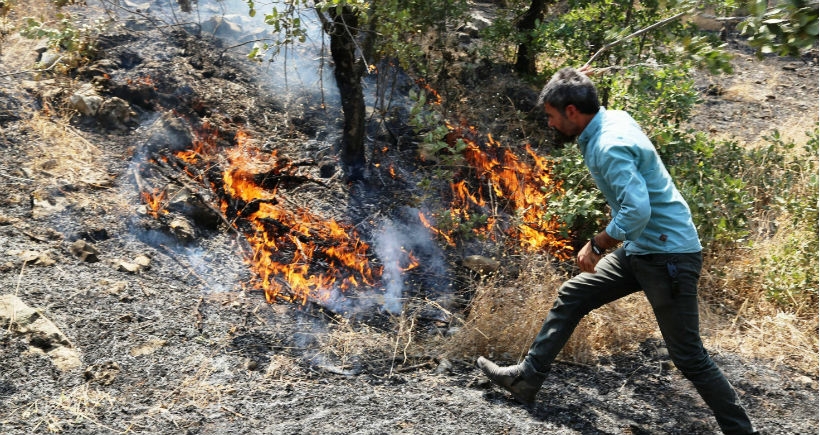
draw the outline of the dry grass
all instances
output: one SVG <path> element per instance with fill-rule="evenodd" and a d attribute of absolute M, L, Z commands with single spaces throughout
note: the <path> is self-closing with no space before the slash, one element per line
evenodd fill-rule
<path fill-rule="evenodd" d="M 777 104 L 772 103 L 783 96 L 779 94 L 783 92 L 780 86 L 787 83 L 782 70 L 778 67 L 755 61 L 750 57 L 745 57 L 744 61 L 754 61 L 758 77 L 765 77 L 765 80 L 754 80 L 747 77 L 738 78 L 735 82 L 726 89 L 723 96 L 725 100 L 757 104 L 764 113 L 771 112 L 772 126 L 770 130 L 760 131 L 756 138 L 750 139 L 744 144 L 751 149 L 769 143 L 763 138 L 774 130 L 778 130 L 786 142 L 793 141 L 799 145 L 806 143 L 806 132 L 814 130 L 818 123 L 818 107 L 816 95 L 806 95 L 805 101 L 807 108 L 803 111 L 797 111 L 777 109 Z M 730 139 L 731 132 L 715 135 L 715 139 Z M 760 115 L 756 114 L 734 114 L 740 117 Z M 797 89 L 789 92 L 799 92 Z"/>
<path fill-rule="evenodd" d="M 25 407 L 16 411 L 29 422 L 32 433 L 61 433 L 74 426 L 81 424 L 95 428 L 101 432 L 116 433 L 117 431 L 100 423 L 97 415 L 118 401 L 108 393 L 86 383 L 62 392 L 59 396 L 46 399 L 33 401 Z"/>
<path fill-rule="evenodd" d="M 772 365 L 786 365 L 811 373 L 818 373 L 818 319 L 816 295 L 810 289 L 791 296 L 790 312 L 786 312 L 774 302 L 766 297 L 762 261 L 783 249 L 786 237 L 801 237 L 794 232 L 780 231 L 770 238 L 758 241 L 740 255 L 736 252 L 729 254 L 717 254 L 709 260 L 704 270 L 711 270 L 716 273 L 705 275 L 701 291 L 720 302 L 712 307 L 702 303 L 702 328 L 707 345 L 717 350 L 735 352 L 749 358 L 759 358 L 771 361 Z M 726 309 L 717 310 L 718 305 L 729 306 L 731 314 L 726 315 Z M 817 238 L 817 234 L 805 234 L 805 237 Z"/>
<path fill-rule="evenodd" d="M 478 285 L 468 316 L 463 327 L 451 340 L 451 353 L 460 357 L 472 358 L 478 355 L 485 355 L 505 361 L 516 361 L 522 359 L 542 324 L 557 295 L 558 289 L 567 276 L 557 270 L 544 257 L 532 257 L 522 268 L 523 272 L 515 281 L 507 283 L 498 278 L 490 278 Z M 641 342 L 654 334 L 657 330 L 650 307 L 641 294 L 635 294 L 594 311 L 583 319 L 558 357 L 580 363 L 593 363 L 601 356 L 635 348 Z"/>
<path fill-rule="evenodd" d="M 401 330 L 402 320 L 397 321 L 398 329 L 395 335 L 380 331 L 366 325 L 356 324 L 345 318 L 338 318 L 326 333 L 318 335 L 317 339 L 321 345 L 320 365 L 335 366 L 342 370 L 349 370 L 357 360 L 362 358 L 375 359 L 389 358 L 395 343 L 404 339 L 410 340 L 402 337 L 411 334 Z"/>
<path fill-rule="evenodd" d="M 53 22 L 57 20 L 58 9 L 52 2 L 45 0 L 8 0 L 4 3 L 11 5 L 6 16 L 0 18 L 0 74 L 28 70 L 34 67 L 36 53 L 35 48 L 42 42 L 21 37 L 19 33 L 27 17 L 31 17 L 43 22 Z"/>
<path fill-rule="evenodd" d="M 37 135 L 36 145 L 29 150 L 30 164 L 27 168 L 30 176 L 42 184 L 63 185 L 82 185 L 101 188 L 110 186 L 112 179 L 106 171 L 104 162 L 105 156 L 99 148 L 84 138 L 71 127 L 66 120 L 44 116 L 40 113 L 33 113 L 27 125 L 33 133 Z"/>

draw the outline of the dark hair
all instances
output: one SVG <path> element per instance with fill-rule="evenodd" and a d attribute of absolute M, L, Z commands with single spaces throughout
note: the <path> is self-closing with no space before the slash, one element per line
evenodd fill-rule
<path fill-rule="evenodd" d="M 584 74 L 573 68 L 565 67 L 555 73 L 549 82 L 545 85 L 540 94 L 538 101 L 539 108 L 548 104 L 564 114 L 567 105 L 574 105 L 582 114 L 594 114 L 598 112 L 600 104 L 596 88 L 590 79 Z"/>

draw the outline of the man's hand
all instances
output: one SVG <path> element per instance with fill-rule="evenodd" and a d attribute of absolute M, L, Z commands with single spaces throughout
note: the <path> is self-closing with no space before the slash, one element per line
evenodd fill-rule
<path fill-rule="evenodd" d="M 604 257 L 605 254 L 598 255 L 592 248 L 592 240 L 594 240 L 597 247 L 601 250 L 605 251 L 610 248 L 617 246 L 621 242 L 618 240 L 613 238 L 606 233 L 606 231 L 602 231 L 581 248 L 577 257 L 577 264 L 583 272 L 596 273 L 595 267 L 600 259 Z"/>
<path fill-rule="evenodd" d="M 596 255 L 593 251 L 591 247 L 591 242 L 589 242 L 582 247 L 578 254 L 577 259 L 577 263 L 580 268 L 582 272 L 596 273 L 595 267 L 600 259 L 603 258 L 603 255 Z"/>

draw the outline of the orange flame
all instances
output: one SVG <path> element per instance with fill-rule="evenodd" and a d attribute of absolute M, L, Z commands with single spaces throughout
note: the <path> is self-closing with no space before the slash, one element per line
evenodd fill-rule
<path fill-rule="evenodd" d="M 323 301 L 327 299 L 334 288 L 344 291 L 361 285 L 374 286 L 382 268 L 372 266 L 368 257 L 370 246 L 362 241 L 353 227 L 318 216 L 305 209 L 289 210 L 276 197 L 276 191 L 260 186 L 255 178 L 257 174 L 292 174 L 296 169 L 289 160 L 278 158 L 277 152 L 265 153 L 254 146 L 250 137 L 244 130 L 236 134 L 236 146 L 226 151 L 229 165 L 223 172 L 223 190 L 234 199 L 246 204 L 253 202 L 258 203 L 258 208 L 246 217 L 253 229 L 247 236 L 252 253 L 245 259 L 257 276 L 253 284 L 264 290 L 268 302 L 279 299 L 303 304 L 309 300 Z M 223 213 L 229 208 L 229 203 L 222 202 Z"/>
<path fill-rule="evenodd" d="M 442 104 L 442 98 L 438 91 L 428 84 L 422 79 L 420 79 L 415 82 L 426 91 L 431 96 L 430 103 L 433 104 Z"/>
<path fill-rule="evenodd" d="M 451 246 L 456 246 L 451 235 L 439 229 L 432 225 L 425 215 L 420 211 L 418 214 L 421 224 L 440 236 Z"/>
<path fill-rule="evenodd" d="M 450 213 L 469 220 L 471 208 L 486 212 L 487 201 L 500 205 L 518 214 L 519 222 L 507 230 L 508 234 L 516 238 L 522 248 L 532 251 L 547 249 L 557 257 L 563 259 L 569 258 L 571 248 L 570 241 L 561 235 L 557 218 L 548 213 L 547 206 L 551 197 L 563 194 L 561 182 L 553 179 L 551 162 L 537 155 L 528 144 L 525 149 L 532 163 L 521 160 L 515 153 L 504 147 L 489 134 L 483 147 L 471 139 L 477 131 L 474 127 L 461 128 L 450 125 L 451 132 L 448 136 L 447 141 L 463 140 L 467 145 L 464 155 L 466 161 L 473 168 L 475 178 L 482 183 L 472 191 L 465 180 L 452 183 L 453 199 Z M 473 229 L 475 233 L 491 235 L 498 223 L 496 216 L 490 216 L 483 227 Z"/>
<path fill-rule="evenodd" d="M 174 154 L 179 158 L 185 162 L 191 164 L 196 164 L 202 159 L 206 157 L 215 155 L 217 150 L 217 142 L 219 138 L 219 133 L 218 129 L 213 127 L 206 121 L 198 131 L 197 131 L 193 140 L 191 149 L 180 151 Z"/>
<path fill-rule="evenodd" d="M 166 214 L 167 212 L 164 207 L 167 194 L 165 190 L 154 189 L 153 193 L 142 191 L 140 194 L 142 202 L 146 205 L 146 209 L 149 215 L 155 218 L 158 218 L 160 214 Z"/>

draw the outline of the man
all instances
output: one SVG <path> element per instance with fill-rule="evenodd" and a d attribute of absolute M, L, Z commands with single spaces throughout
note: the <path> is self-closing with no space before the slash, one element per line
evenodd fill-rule
<path fill-rule="evenodd" d="M 629 294 L 642 290 L 650 303 L 673 363 L 694 386 L 714 414 L 723 432 L 727 434 L 757 434 L 734 390 L 704 349 L 699 332 L 697 286 L 702 264 L 701 245 L 687 204 L 680 194 L 651 142 L 631 116 L 622 111 L 607 110 L 600 106 L 596 88 L 583 71 L 565 68 L 556 73 L 542 91 L 538 103 L 547 113 L 550 127 L 567 136 L 576 138 L 586 165 L 611 208 L 611 222 L 579 250 L 577 261 L 582 273 L 565 282 L 559 290 L 558 296 L 524 360 L 517 365 L 501 367 L 480 356 L 476 363 L 492 381 L 511 392 L 515 399 L 525 404 L 532 404 L 555 358 L 581 319 L 592 310 Z M 622 243 L 620 247 L 606 255 L 607 250 Z"/>

